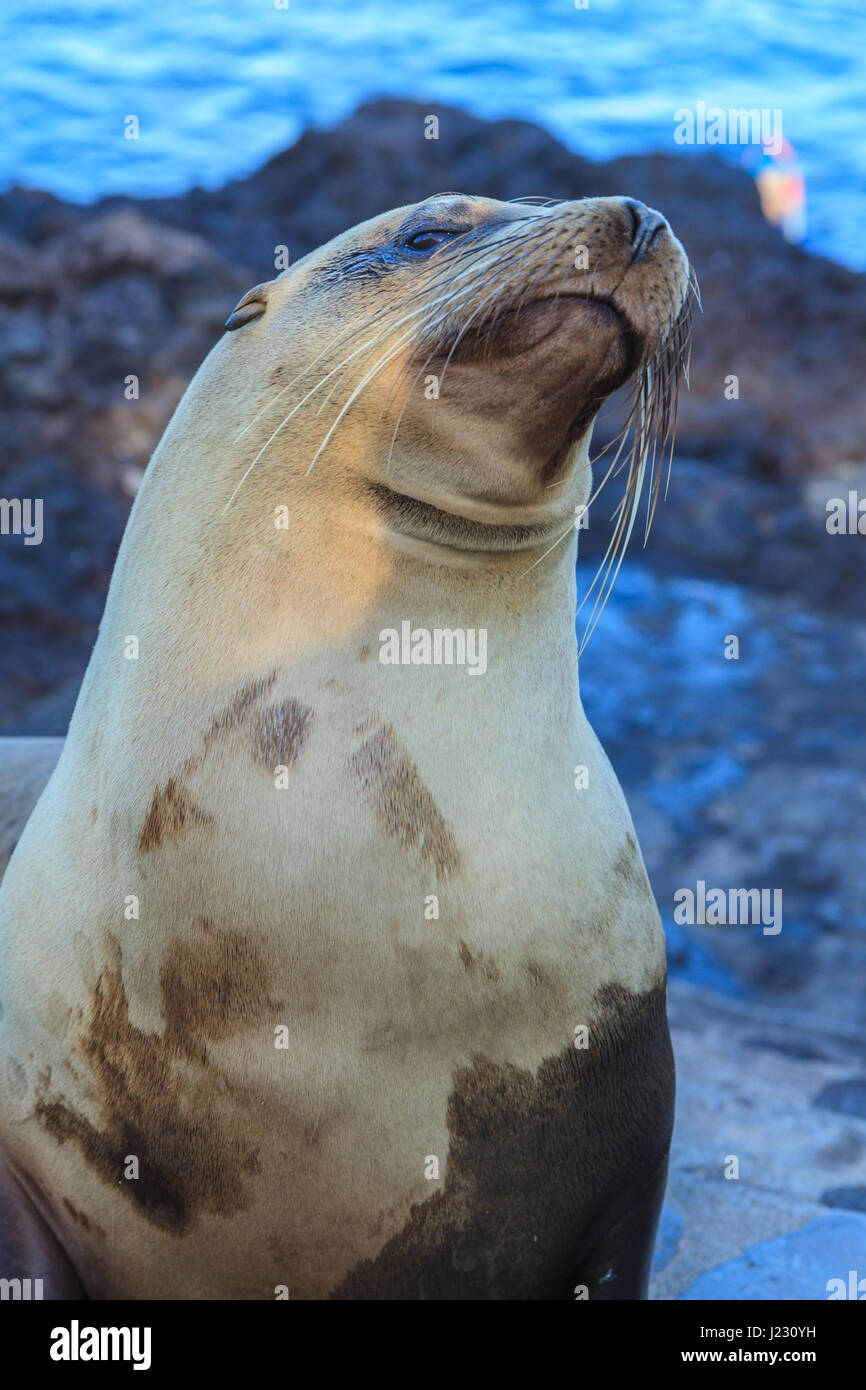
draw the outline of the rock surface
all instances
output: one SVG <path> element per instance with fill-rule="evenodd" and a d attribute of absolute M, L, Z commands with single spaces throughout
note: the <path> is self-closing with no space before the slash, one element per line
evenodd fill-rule
<path fill-rule="evenodd" d="M 848 1286 L 851 1269 L 866 1280 L 866 1215 L 850 1198 L 862 1199 L 866 1148 L 866 1103 L 849 1110 L 825 1104 L 828 1088 L 848 1086 L 853 1073 L 862 1086 L 863 1032 L 836 1025 L 822 1014 L 719 999 L 716 995 L 677 979 L 671 986 L 669 1006 L 678 1070 L 678 1105 L 670 1178 L 657 1248 L 651 1297 L 690 1300 L 824 1300 L 839 1295 L 836 1279 Z M 844 1202 L 828 1201 L 827 1184 L 846 1185 Z"/>

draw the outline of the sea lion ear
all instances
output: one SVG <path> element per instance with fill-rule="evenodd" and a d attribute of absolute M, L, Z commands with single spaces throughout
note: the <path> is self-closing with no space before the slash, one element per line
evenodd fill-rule
<path fill-rule="evenodd" d="M 224 325 L 226 331 L 235 331 L 264 314 L 267 306 L 268 281 L 254 287 L 243 296 Z"/>

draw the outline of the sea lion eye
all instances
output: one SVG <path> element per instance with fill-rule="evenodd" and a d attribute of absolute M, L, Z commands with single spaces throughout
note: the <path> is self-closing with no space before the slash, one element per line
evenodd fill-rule
<path fill-rule="evenodd" d="M 412 235 L 402 242 L 406 248 L 420 252 L 430 252 L 449 238 L 461 235 L 463 231 L 456 229 L 429 228 Z"/>

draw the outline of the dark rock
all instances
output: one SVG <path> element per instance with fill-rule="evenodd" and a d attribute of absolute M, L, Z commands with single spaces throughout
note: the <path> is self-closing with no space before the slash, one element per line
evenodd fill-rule
<path fill-rule="evenodd" d="M 4 635 L 0 648 L 0 733 L 64 733 L 95 637 L 125 517 L 125 507 L 75 474 L 61 458 L 42 456 L 5 474 L 4 496 L 42 498 L 44 538 L 39 546 L 26 546 L 21 538 L 5 535 L 0 543 L 0 624 Z"/>

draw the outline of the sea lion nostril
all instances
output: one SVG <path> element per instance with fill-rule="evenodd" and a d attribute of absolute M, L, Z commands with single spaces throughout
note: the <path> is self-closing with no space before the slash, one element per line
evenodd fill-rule
<path fill-rule="evenodd" d="M 631 224 L 630 243 L 633 249 L 633 260 L 639 259 L 650 251 L 667 226 L 666 220 L 661 214 L 635 199 L 625 198 L 623 202 Z"/>
<path fill-rule="evenodd" d="M 634 199 L 626 198 L 622 200 L 631 225 L 631 234 L 630 239 L 633 244 L 638 239 L 640 232 L 642 217 L 648 210 L 644 204 Z"/>

